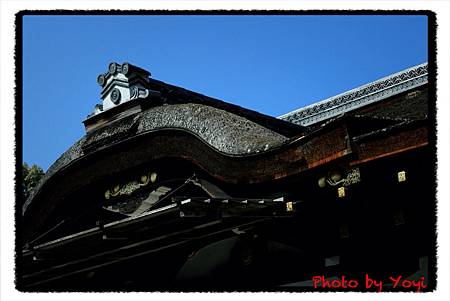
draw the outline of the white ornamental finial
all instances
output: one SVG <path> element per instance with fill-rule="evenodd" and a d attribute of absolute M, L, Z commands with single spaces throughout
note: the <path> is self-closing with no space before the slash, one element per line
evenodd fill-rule
<path fill-rule="evenodd" d="M 150 72 L 135 66 L 128 63 L 124 63 L 121 65 L 113 62 L 109 64 L 108 70 L 105 74 L 100 74 L 97 78 L 97 82 L 102 88 L 101 95 L 102 105 L 96 107 L 94 114 L 97 114 L 136 98 L 145 98 L 149 95 L 148 86 Z"/>

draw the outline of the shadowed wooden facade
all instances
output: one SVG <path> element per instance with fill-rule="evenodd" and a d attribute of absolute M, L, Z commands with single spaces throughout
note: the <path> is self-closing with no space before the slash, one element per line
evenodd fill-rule
<path fill-rule="evenodd" d="M 312 290 L 311 277 L 321 275 L 329 278 L 343 275 L 362 280 L 366 273 L 383 280 L 395 274 L 426 281 L 428 290 L 435 288 L 435 170 L 434 97 L 424 77 L 429 73 L 425 64 L 374 83 L 386 92 L 374 98 L 378 90 L 368 85 L 351 95 L 332 99 L 334 105 L 344 108 L 324 116 L 321 110 L 330 110 L 329 102 L 321 102 L 318 107 L 276 118 L 264 115 L 149 78 L 149 72 L 129 64 L 112 64 L 107 73 L 99 75 L 103 102 L 85 122 L 87 133 L 55 162 L 23 208 L 23 221 L 20 227 L 23 250 L 18 259 L 18 288 L 25 291 L 208 291 L 212 290 L 279 291 Z M 317 117 L 312 124 L 308 113 Z"/>

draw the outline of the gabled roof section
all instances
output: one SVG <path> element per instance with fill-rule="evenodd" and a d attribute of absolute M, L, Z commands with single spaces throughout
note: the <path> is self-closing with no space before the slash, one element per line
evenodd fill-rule
<path fill-rule="evenodd" d="M 367 84 L 343 93 L 299 109 L 278 117 L 282 120 L 288 121 L 298 125 L 307 126 L 311 125 L 359 108 L 382 100 L 387 98 L 410 90 L 428 83 L 428 63 L 423 63 Z"/>
<path fill-rule="evenodd" d="M 286 137 L 293 137 L 304 133 L 307 129 L 292 123 L 229 103 L 216 99 L 179 87 L 151 78 L 150 77 L 151 73 L 141 68 L 126 62 L 121 65 L 114 62 L 109 64 L 108 71 L 99 75 L 96 82 L 102 87 L 101 96 L 102 103 L 95 106 L 94 112 L 83 121 L 87 133 L 92 132 L 125 117 L 139 113 L 153 107 L 168 105 L 187 104 L 199 104 L 211 107 L 239 116 Z"/>

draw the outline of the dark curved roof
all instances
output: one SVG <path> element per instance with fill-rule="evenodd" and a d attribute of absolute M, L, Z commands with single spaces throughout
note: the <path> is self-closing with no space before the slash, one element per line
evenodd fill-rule
<path fill-rule="evenodd" d="M 256 112 L 153 79 L 149 79 L 147 88 L 157 92 L 161 96 L 157 102 L 149 98 L 132 100 L 146 104 L 139 111 L 124 115 L 117 119 L 112 119 L 107 123 L 91 130 L 64 153 L 60 157 L 49 169 L 23 207 L 23 214 L 49 180 L 74 162 L 83 162 L 92 153 L 113 148 L 117 143 L 126 144 L 127 140 L 137 138 L 149 139 L 152 133 L 162 133 L 167 130 L 182 131 L 196 138 L 203 146 L 187 152 L 174 151 L 174 149 L 189 146 L 163 144 L 162 152 L 171 150 L 172 154 L 192 157 L 196 162 L 209 160 L 209 166 L 224 166 L 228 166 L 228 177 L 233 177 L 233 168 L 255 170 L 254 174 L 263 179 L 270 169 L 273 178 L 289 175 L 289 171 L 302 169 L 307 157 L 312 162 L 323 160 L 338 149 L 342 154 L 346 154 L 346 145 L 338 134 L 330 132 L 319 138 L 315 127 L 305 127 Z M 383 111 L 383 103 L 377 102 L 377 109 L 373 109 L 373 105 L 353 111 L 370 118 L 372 109 L 377 116 L 385 111 L 391 112 L 393 107 L 398 107 L 402 113 L 404 105 L 396 104 L 414 101 L 418 103 L 426 110 L 426 93 L 416 92 L 411 96 L 401 96 L 398 101 L 391 101 L 387 109 Z M 246 162 L 239 161 L 233 162 L 226 158 L 255 156 L 260 158 L 287 145 L 291 150 L 282 155 L 267 156 L 267 158 Z M 201 159 L 194 157 L 203 152 L 205 147 L 209 148 L 218 155 L 226 159 L 219 159 L 214 154 Z M 304 141 L 301 150 L 292 145 L 300 141 Z M 252 171 L 246 173 L 247 182 L 252 182 Z M 135 162 L 127 161 L 122 170 L 130 164 Z M 309 163 L 304 166 L 314 166 L 315 163 Z M 136 157 L 139 151 L 134 150 Z M 325 130 L 319 126 L 319 131 Z M 96 116 L 97 119 L 105 117 Z M 96 153 L 95 158 L 100 159 Z M 196 147 L 194 142 L 191 147 Z M 222 160 L 219 165 L 217 160 Z M 423 74 L 417 75 L 422 78 Z"/>
<path fill-rule="evenodd" d="M 108 73 L 99 75 L 102 79 L 99 83 L 103 88 L 101 96 L 104 102 L 100 107 L 100 111 L 92 113 L 84 122 L 87 133 L 55 161 L 23 206 L 23 214 L 48 180 L 75 161 L 82 161 L 90 154 L 146 133 L 164 130 L 173 130 L 184 131 L 194 136 L 218 153 L 227 156 L 246 156 L 265 152 L 286 142 L 291 138 L 301 136 L 306 129 L 300 126 L 235 105 L 178 87 L 148 77 L 150 73 L 128 63 L 120 65 L 114 62 L 109 65 Z M 105 93 L 106 88 L 110 90 L 118 85 L 129 88 L 130 93 L 136 93 L 126 99 L 123 103 L 113 105 L 109 104 L 106 108 L 102 105 L 111 100 Z M 143 96 L 139 96 L 139 89 L 144 90 Z"/>
<path fill-rule="evenodd" d="M 123 140 L 149 132 L 168 129 L 176 129 L 186 131 L 198 138 L 218 152 L 228 156 L 245 156 L 264 152 L 281 145 L 289 140 L 289 138 L 266 127 L 271 121 L 278 124 L 280 121 L 272 117 L 264 115 L 232 105 L 227 111 L 216 107 L 226 108 L 227 104 L 222 102 L 215 107 L 204 104 L 212 100 L 201 101 L 204 103 L 180 103 L 172 100 L 168 103 L 151 107 L 144 111 L 128 116 L 88 133 L 62 154 L 48 170 L 44 177 L 24 205 L 23 213 L 27 208 L 46 181 L 56 173 L 75 160 L 82 160 L 85 155 L 96 150 L 108 147 Z M 292 127 L 288 124 L 285 128 L 272 126 L 286 133 L 294 134 L 301 132 L 302 127 Z M 247 117 L 252 116 L 253 121 Z M 263 125 L 254 121 L 262 122 Z"/>

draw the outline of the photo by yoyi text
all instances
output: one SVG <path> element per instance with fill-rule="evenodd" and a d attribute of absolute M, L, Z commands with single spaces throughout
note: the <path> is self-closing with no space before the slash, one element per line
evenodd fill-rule
<path fill-rule="evenodd" d="M 359 290 L 364 289 L 372 291 L 381 292 L 383 291 L 383 287 L 392 287 L 392 289 L 411 290 L 411 291 L 420 292 L 428 286 L 425 283 L 424 277 L 421 277 L 417 280 L 411 280 L 399 275 L 397 276 L 390 276 L 387 281 L 385 280 L 378 280 L 371 277 L 367 274 L 365 274 L 364 280 L 351 279 L 346 277 L 344 275 L 337 279 L 328 279 L 323 276 L 313 276 L 312 279 L 314 289 L 338 289 Z"/>

